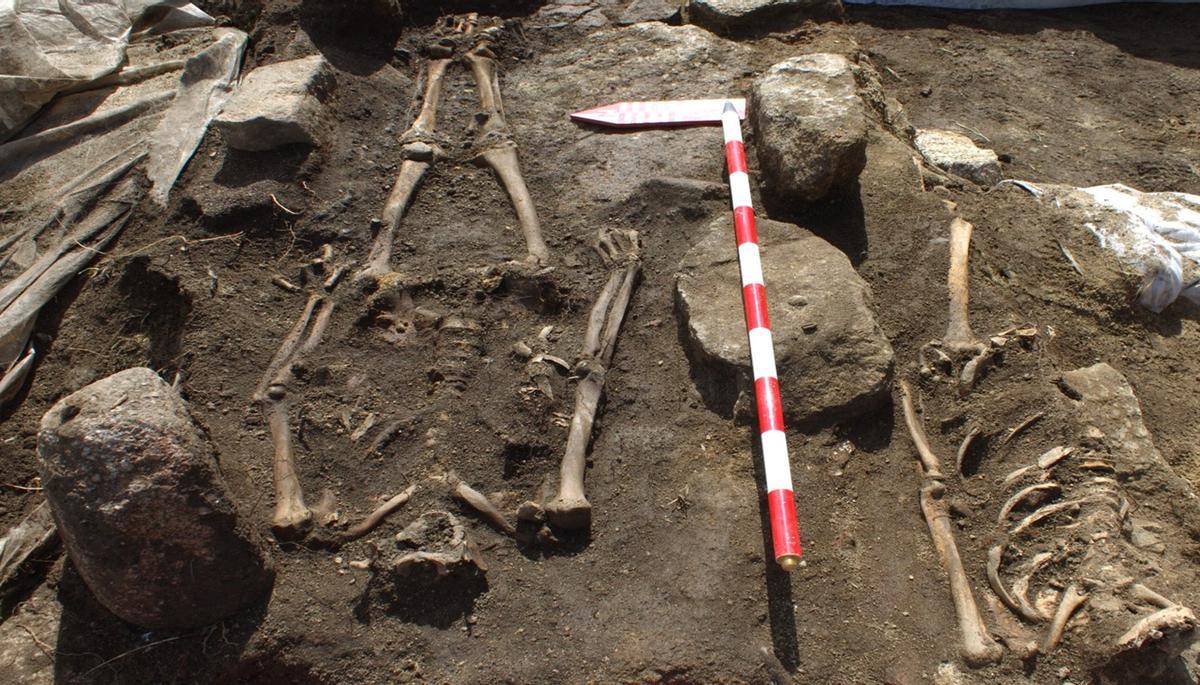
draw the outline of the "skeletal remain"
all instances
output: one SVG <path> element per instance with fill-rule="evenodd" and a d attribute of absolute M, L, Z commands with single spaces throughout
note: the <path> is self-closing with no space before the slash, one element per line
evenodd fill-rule
<path fill-rule="evenodd" d="M 439 578 L 458 568 L 474 566 L 478 571 L 486 571 L 486 567 L 478 551 L 468 537 L 466 529 L 456 517 L 445 511 L 436 510 L 427 512 L 400 532 L 395 538 L 398 545 L 413 549 L 386 563 L 396 575 L 404 576 L 413 574 L 424 568 L 432 568 Z"/>
<path fill-rule="evenodd" d="M 1088 600 L 1089 596 L 1080 592 L 1076 586 L 1073 584 L 1068 586 L 1064 592 L 1046 637 L 1042 645 L 1042 653 L 1048 654 L 1055 649 L 1061 640 L 1070 617 Z"/>
<path fill-rule="evenodd" d="M 452 470 L 443 477 L 446 483 L 450 486 L 455 497 L 469 506 L 482 515 L 491 523 L 506 534 L 513 535 L 517 530 L 487 497 L 464 482 Z"/>
<path fill-rule="evenodd" d="M 386 201 L 382 217 L 382 225 L 369 254 L 366 266 L 356 277 L 360 280 L 373 280 L 377 282 L 392 272 L 391 257 L 395 236 L 405 212 L 429 168 L 443 155 L 436 136 L 436 119 L 446 70 L 452 60 L 448 58 L 430 60 L 425 75 L 425 86 L 421 108 L 418 115 L 400 139 L 403 145 L 401 169 Z"/>
<path fill-rule="evenodd" d="M 369 534 L 389 516 L 407 503 L 416 489 L 416 485 L 410 485 L 407 489 L 383 502 L 370 514 L 360 522 L 352 526 L 338 536 L 338 542 L 345 543 L 359 539 Z"/>
<path fill-rule="evenodd" d="M 505 118 L 495 55 L 492 50 L 497 29 L 487 29 L 481 33 L 478 44 L 465 55 L 479 89 L 482 112 L 476 140 L 479 156 L 493 169 L 509 196 L 517 215 L 527 248 L 527 263 L 538 265 L 548 264 L 550 257 L 549 250 L 544 241 L 537 213 L 520 168 L 516 146 Z"/>
<path fill-rule="evenodd" d="M 322 294 L 311 294 L 300 316 L 285 338 L 253 396 L 268 422 L 274 449 L 273 466 L 276 501 L 271 528 L 280 539 L 297 539 L 306 535 L 312 524 L 312 512 L 305 504 L 293 454 L 288 407 L 288 389 L 302 355 L 314 348 L 320 342 L 333 309 L 333 302 Z"/>
<path fill-rule="evenodd" d="M 1038 622 L 1042 620 L 1041 616 L 1029 606 L 1028 602 L 1020 603 L 1017 598 L 1012 595 L 999 577 L 999 569 L 1002 562 L 1004 549 L 1003 545 L 995 545 L 989 549 L 986 571 L 989 585 L 993 591 L 1008 608 L 1025 620 L 1032 622 Z"/>
<path fill-rule="evenodd" d="M 920 456 L 923 468 L 923 485 L 920 491 L 921 508 L 943 568 L 948 576 L 959 625 L 961 655 L 968 666 L 977 667 L 998 662 L 1004 650 L 989 634 L 978 611 L 954 538 L 945 497 L 945 492 L 939 460 L 929 447 L 922 423 L 916 414 L 911 389 L 907 381 L 901 380 L 903 409 L 910 436 Z"/>
<path fill-rule="evenodd" d="M 1053 553 L 1043 552 L 1033 556 L 1028 566 L 1028 571 L 1014 582 L 1012 595 L 1017 601 L 1020 608 L 1018 613 L 1023 616 L 1037 616 L 1039 620 L 1049 620 L 1050 616 L 1044 614 L 1035 608 L 1028 599 L 1029 588 L 1035 575 L 1054 557 Z"/>
<path fill-rule="evenodd" d="M 575 408 L 561 465 L 558 495 L 544 507 L 550 523 L 564 529 L 585 529 L 591 525 L 591 506 L 584 493 L 584 477 L 587 450 L 597 409 L 603 395 L 605 378 L 611 363 L 620 329 L 641 269 L 640 240 L 637 232 L 631 230 L 601 229 L 596 247 L 610 265 L 611 272 L 591 311 L 576 372 L 580 377 L 576 390 Z"/>
<path fill-rule="evenodd" d="M 436 373 L 442 389 L 454 396 L 461 395 L 474 373 L 481 347 L 480 343 L 481 327 L 475 321 L 456 315 L 451 315 L 442 319 L 439 325 L 438 332 Z"/>
<path fill-rule="evenodd" d="M 1048 482 L 1029 486 L 1017 492 L 1004 503 L 997 517 L 998 523 L 1003 524 L 1014 509 L 1028 499 L 1041 498 L 1048 496 L 1056 496 L 1062 492 L 1062 487 L 1058 483 Z"/>
<path fill-rule="evenodd" d="M 977 427 L 972 427 L 961 443 L 956 453 L 956 469 L 959 474 L 963 474 L 963 468 L 965 457 L 973 442 L 983 432 Z"/>
<path fill-rule="evenodd" d="M 1037 467 L 1044 470 L 1052 467 L 1070 455 L 1074 452 L 1074 448 L 1058 446 L 1050 449 L 1038 457 L 1036 463 Z"/>
<path fill-rule="evenodd" d="M 1006 445 L 1014 439 L 1018 435 L 1027 429 L 1045 416 L 1045 411 L 1039 411 L 1015 426 L 1007 432 L 1000 442 L 1001 446 Z"/>

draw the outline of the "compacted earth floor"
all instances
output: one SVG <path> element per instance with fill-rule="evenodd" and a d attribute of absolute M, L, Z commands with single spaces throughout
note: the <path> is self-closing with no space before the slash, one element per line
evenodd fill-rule
<path fill-rule="evenodd" d="M 1114 6 L 1050 12 L 960 12 L 850 7 L 845 19 L 732 38 L 708 37 L 690 58 L 661 67 L 662 31 L 616 25 L 623 3 L 599 2 L 590 22 L 531 3 L 429 3 L 392 26 L 307 1 L 202 2 L 252 37 L 244 68 L 321 52 L 339 72 L 327 137 L 316 147 L 257 154 L 230 152 L 211 131 L 163 212 L 142 208 L 103 258 L 56 301 L 37 326 L 46 351 L 22 400 L 0 423 L 0 525 L 13 525 L 36 501 L 36 433 L 41 416 L 59 397 L 121 369 L 144 364 L 175 378 L 214 445 L 242 512 L 271 535 L 271 439 L 251 395 L 306 298 L 273 285 L 274 276 L 292 278 L 328 244 L 338 259 L 363 261 L 400 159 L 398 138 L 416 114 L 422 54 L 443 11 L 503 15 L 500 87 L 555 268 L 533 276 L 507 275 L 502 265 L 525 254 L 516 215 L 491 171 L 469 159 L 470 127 L 479 105 L 469 70 L 449 70 L 440 122 L 448 144 L 405 217 L 392 264 L 411 285 L 412 306 L 473 322 L 461 392 L 446 392 L 444 341 L 428 329 L 389 330 L 350 282 L 340 289 L 328 333 L 292 389 L 300 475 L 312 500 L 329 488 L 346 519 L 358 519 L 383 496 L 418 483 L 415 498 L 373 535 L 335 551 L 271 542 L 278 578 L 268 603 L 217 626 L 181 634 L 146 633 L 121 622 L 95 603 L 64 557 L 47 558 L 37 582 L 5 608 L 39 599 L 62 604 L 53 666 L 56 683 L 768 683 L 772 678 L 759 650 L 770 647 L 799 683 L 930 683 L 944 663 L 959 663 L 953 605 L 918 504 L 919 474 L 897 400 L 871 415 L 789 433 L 806 564 L 789 576 L 775 569 L 766 539 L 755 430 L 707 407 L 692 377 L 672 294 L 677 265 L 711 219 L 727 211 L 719 128 L 616 132 L 572 125 L 567 113 L 614 100 L 739 95 L 773 62 L 821 50 L 868 60 L 915 126 L 958 130 L 1000 153 L 1005 177 L 1082 186 L 1121 182 L 1141 189 L 1200 193 L 1200 10 L 1182 6 Z M 876 126 L 857 188 L 813 207 L 763 207 L 762 215 L 797 223 L 843 249 L 873 290 L 878 322 L 896 350 L 896 375 L 912 379 L 919 349 L 946 331 L 947 199 L 973 224 L 971 324 L 982 334 L 1029 324 L 1044 332 L 1030 348 L 1005 355 L 969 403 L 941 390 L 926 397 L 928 431 L 945 458 L 959 442 L 964 415 L 996 437 L 1048 404 L 1062 372 L 1105 361 L 1130 379 L 1157 447 L 1180 475 L 1200 485 L 1199 311 L 1183 302 L 1152 315 L 1072 269 L 1059 245 L 1085 256 L 1099 251 L 1079 229 L 1030 210 L 1029 198 L 1015 187 L 925 189 L 907 148 Z M 453 500 L 429 478 L 449 469 L 511 513 L 557 471 L 573 403 L 574 380 L 555 373 L 552 399 L 536 391 L 516 343 L 535 344 L 570 362 L 577 356 L 590 305 L 608 274 L 590 245 L 600 227 L 636 228 L 643 241 L 644 272 L 621 334 L 590 454 L 586 487 L 595 511 L 589 537 L 513 540 Z M 391 537 L 421 512 L 436 507 L 460 514 L 487 565 L 486 574 L 416 589 L 374 577 L 362 562 L 396 550 Z M 1061 649 L 1029 666 L 1010 656 L 974 678 L 997 683 L 1086 682 L 1069 636 Z M 983 569 L 987 520 L 981 475 L 955 525 L 968 569 Z M 1006 448 L 989 447 L 977 472 L 993 478 L 1052 444 L 1036 423 Z M 1200 600 L 1200 577 L 1183 580 L 1179 600 Z"/>

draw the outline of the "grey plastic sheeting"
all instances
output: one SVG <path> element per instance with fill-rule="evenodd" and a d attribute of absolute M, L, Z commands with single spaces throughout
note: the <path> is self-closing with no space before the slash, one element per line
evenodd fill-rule
<path fill-rule="evenodd" d="M 212 23 L 212 19 L 186 0 L 0 0 L 0 141 L 7 139 L 23 126 L 58 93 L 98 79 L 119 69 L 124 62 L 126 49 L 135 27 L 146 12 L 153 8 L 159 19 L 155 28 L 169 30 Z"/>
<path fill-rule="evenodd" d="M 847 4 L 890 6 L 913 6 L 969 10 L 1008 9 L 1035 10 L 1043 10 L 1108 4 L 1133 3 L 1147 3 L 1198 4 L 1200 0 L 842 0 Z"/>

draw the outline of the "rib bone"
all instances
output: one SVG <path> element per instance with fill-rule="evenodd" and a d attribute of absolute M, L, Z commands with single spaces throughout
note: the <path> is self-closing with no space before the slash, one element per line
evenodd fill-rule
<path fill-rule="evenodd" d="M 1041 622 L 1043 618 L 1026 603 L 1022 604 L 1012 595 L 999 577 L 999 570 L 1003 557 L 1004 546 L 996 545 L 989 550 L 987 566 L 987 577 L 992 590 L 1008 608 L 1025 620 L 1034 623 Z"/>
<path fill-rule="evenodd" d="M 609 278 L 592 308 L 580 358 L 575 370 L 581 377 L 577 386 L 575 408 L 560 469 L 559 495 L 545 506 L 547 518 L 553 525 L 566 529 L 587 529 L 591 521 L 591 506 L 584 493 L 584 477 L 587 447 L 591 437 L 593 423 L 603 392 L 606 374 L 611 362 L 620 328 L 641 269 L 639 236 L 635 231 L 601 230 L 598 247 L 613 265 Z"/>
<path fill-rule="evenodd" d="M 484 32 L 482 39 L 466 56 L 478 86 L 482 110 L 476 143 L 480 157 L 494 170 L 510 198 L 519 221 L 526 243 L 528 255 L 526 261 L 536 266 L 549 263 L 549 250 L 544 241 L 536 209 L 521 171 L 515 142 L 505 119 L 495 56 L 490 49 L 492 32 Z"/>
<path fill-rule="evenodd" d="M 1064 592 L 1048 633 L 1042 647 L 1042 653 L 1047 654 L 1055 649 L 1063 636 L 1068 621 L 1075 611 L 1088 600 L 1088 595 L 1079 592 L 1076 586 L 1072 583 Z"/>

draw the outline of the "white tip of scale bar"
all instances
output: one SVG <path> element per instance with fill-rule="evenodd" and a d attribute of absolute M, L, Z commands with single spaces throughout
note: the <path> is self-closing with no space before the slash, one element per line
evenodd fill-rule
<path fill-rule="evenodd" d="M 650 101 L 613 103 L 572 113 L 569 117 L 574 121 L 605 126 L 627 127 L 660 125 L 667 122 L 674 125 L 721 123 L 726 106 L 732 104 L 740 120 L 746 116 L 746 98 L 725 98 L 720 99 Z M 633 115 L 640 112 L 640 118 Z"/>

